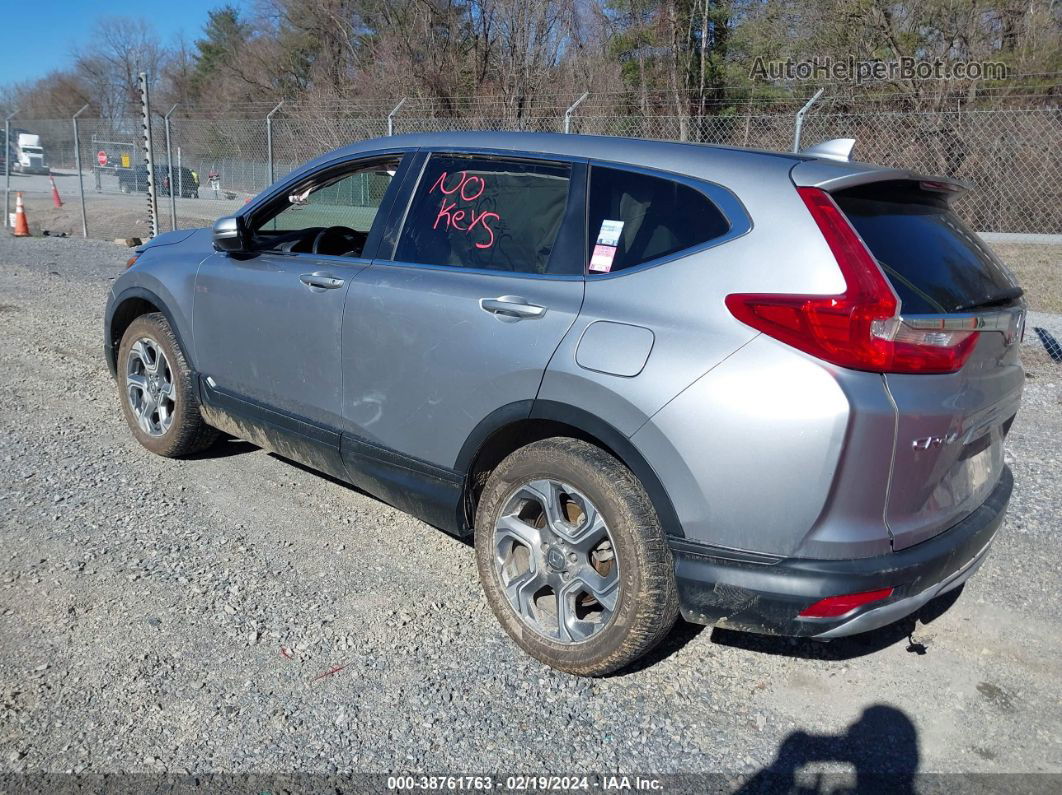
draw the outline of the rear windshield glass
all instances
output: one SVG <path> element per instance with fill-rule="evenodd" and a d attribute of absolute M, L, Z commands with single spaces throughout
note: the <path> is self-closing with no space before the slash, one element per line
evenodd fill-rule
<path fill-rule="evenodd" d="M 932 314 L 957 312 L 1005 304 L 1016 300 L 1021 294 L 1010 272 L 991 251 L 948 207 L 944 195 L 913 189 L 910 183 L 880 183 L 837 193 L 834 198 L 879 262 L 902 302 L 901 311 L 907 314 Z"/>

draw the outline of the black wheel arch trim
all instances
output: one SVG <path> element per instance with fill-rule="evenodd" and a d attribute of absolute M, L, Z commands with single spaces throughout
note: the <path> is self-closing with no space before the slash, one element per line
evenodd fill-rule
<path fill-rule="evenodd" d="M 525 420 L 548 420 L 570 426 L 600 441 L 628 467 L 640 481 L 647 493 L 668 536 L 683 539 L 685 535 L 670 497 L 656 473 L 627 436 L 604 420 L 583 409 L 556 401 L 537 399 L 513 402 L 493 411 L 478 424 L 469 435 L 456 460 L 453 470 L 465 476 L 466 484 L 478 453 L 489 438 L 509 425 Z"/>
<path fill-rule="evenodd" d="M 114 342 L 112 332 L 113 318 L 118 308 L 129 299 L 140 299 L 150 302 L 165 316 L 190 368 L 195 372 L 194 354 L 184 340 L 179 326 L 176 322 L 172 312 L 158 294 L 142 286 L 130 286 L 114 297 L 107 307 L 104 322 L 104 351 L 109 371 L 113 377 L 117 377 L 117 357 L 119 340 Z"/>

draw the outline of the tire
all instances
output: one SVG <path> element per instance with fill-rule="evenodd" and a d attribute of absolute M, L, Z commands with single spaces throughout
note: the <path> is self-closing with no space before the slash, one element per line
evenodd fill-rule
<path fill-rule="evenodd" d="M 582 440 L 559 437 L 535 442 L 512 453 L 493 470 L 482 493 L 476 513 L 475 544 L 478 569 L 487 601 L 507 634 L 528 654 L 554 668 L 577 675 L 600 676 L 624 667 L 648 652 L 668 634 L 679 613 L 672 555 L 660 522 L 642 485 L 625 466 L 605 451 Z M 534 495 L 560 494 L 549 500 L 563 512 L 566 521 L 552 522 L 543 515 L 545 502 Z M 609 544 L 599 542 L 591 553 L 568 542 L 573 539 L 585 546 L 594 542 L 594 528 L 601 534 L 601 524 L 592 518 L 600 515 Z M 533 599 L 524 598 L 547 578 L 554 584 L 541 586 Z M 599 583 L 601 592 L 583 589 L 583 583 Z M 566 615 L 565 621 L 551 616 L 550 603 L 557 616 Z"/>
<path fill-rule="evenodd" d="M 117 366 L 120 399 L 124 416 L 134 436 L 141 445 L 152 452 L 165 457 L 181 457 L 199 452 L 209 447 L 217 438 L 218 432 L 203 421 L 194 389 L 193 376 L 178 342 L 165 316 L 159 312 L 137 317 L 124 332 L 119 348 Z M 161 370 L 150 366 L 152 359 L 158 364 L 160 351 L 163 357 Z"/>

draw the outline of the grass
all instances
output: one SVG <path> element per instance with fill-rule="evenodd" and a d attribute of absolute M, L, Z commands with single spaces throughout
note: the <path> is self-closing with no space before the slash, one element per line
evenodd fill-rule
<path fill-rule="evenodd" d="M 1013 270 L 1024 292 L 1030 310 L 1034 311 L 1062 314 L 1062 244 L 1024 243 L 993 243 L 992 247 L 1005 264 Z"/>

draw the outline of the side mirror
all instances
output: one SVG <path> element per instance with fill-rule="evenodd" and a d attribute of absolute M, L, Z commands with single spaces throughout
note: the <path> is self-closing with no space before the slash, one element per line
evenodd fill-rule
<path fill-rule="evenodd" d="M 218 219 L 213 226 L 213 245 L 216 250 L 227 252 L 240 252 L 245 250 L 245 237 L 241 218 L 235 216 L 228 216 Z"/>

